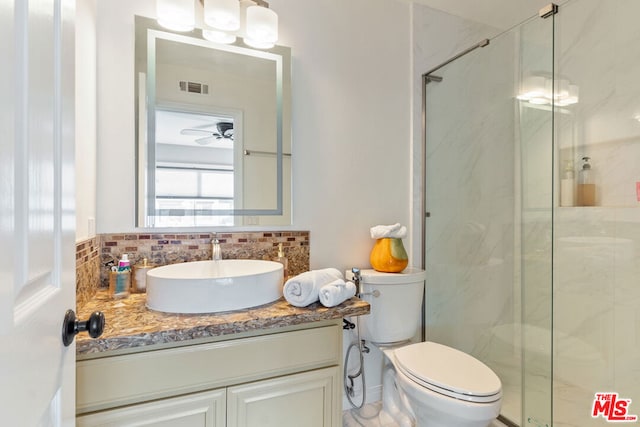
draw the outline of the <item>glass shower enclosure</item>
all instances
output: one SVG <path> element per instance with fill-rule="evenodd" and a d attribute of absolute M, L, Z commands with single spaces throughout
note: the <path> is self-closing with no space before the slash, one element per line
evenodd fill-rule
<path fill-rule="evenodd" d="M 569 0 L 546 18 L 536 16 L 490 40 L 488 44 L 424 75 L 425 187 L 425 265 L 426 271 L 425 338 L 463 350 L 489 365 L 503 381 L 503 419 L 515 425 L 540 427 L 601 426 L 613 422 L 633 422 L 640 409 L 640 262 L 635 247 L 640 241 L 640 27 L 632 22 L 640 16 L 640 1 Z M 608 409 L 616 399 L 627 402 L 625 415 Z M 595 188 L 594 204 L 581 197 Z M 592 170 L 581 170 L 587 156 Z"/>

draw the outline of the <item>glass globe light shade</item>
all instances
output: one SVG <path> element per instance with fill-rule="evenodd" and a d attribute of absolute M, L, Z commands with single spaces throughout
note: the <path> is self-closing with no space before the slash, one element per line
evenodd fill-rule
<path fill-rule="evenodd" d="M 269 49 L 274 47 L 276 43 L 265 42 L 257 40 L 254 40 L 247 37 L 243 38 L 244 43 L 249 46 L 258 49 Z"/>
<path fill-rule="evenodd" d="M 195 26 L 195 4 L 194 0 L 156 0 L 156 4 L 157 22 L 162 26 L 170 30 L 182 32 L 192 31 Z"/>
<path fill-rule="evenodd" d="M 228 31 L 237 31 L 240 27 L 240 4 L 239 0 L 205 0 L 204 5 L 204 21 L 206 25 L 219 30 Z"/>
<path fill-rule="evenodd" d="M 210 30 L 203 30 L 202 33 L 203 37 L 208 40 L 216 43 L 225 44 L 230 44 L 236 42 L 236 36 L 222 31 Z"/>
<path fill-rule="evenodd" d="M 269 9 L 264 7 L 254 5 L 247 8 L 246 15 L 246 34 L 245 41 L 251 40 L 252 42 L 260 44 L 275 44 L 278 39 L 278 17 L 276 13 Z"/>

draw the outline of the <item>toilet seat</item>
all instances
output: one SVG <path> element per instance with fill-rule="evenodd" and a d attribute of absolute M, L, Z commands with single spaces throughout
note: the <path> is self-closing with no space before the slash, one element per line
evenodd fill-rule
<path fill-rule="evenodd" d="M 435 392 L 468 402 L 485 403 L 495 402 L 501 398 L 501 382 L 495 373 L 488 367 L 480 361 L 465 353 L 443 345 L 431 342 L 423 342 L 399 348 L 394 351 L 394 357 L 398 369 L 411 380 Z"/>

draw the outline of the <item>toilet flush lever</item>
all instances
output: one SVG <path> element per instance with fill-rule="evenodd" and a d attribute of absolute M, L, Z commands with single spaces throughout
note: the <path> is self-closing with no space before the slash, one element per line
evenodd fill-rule
<path fill-rule="evenodd" d="M 356 286 L 360 284 L 361 280 L 361 273 L 359 268 L 353 267 L 351 270 L 353 274 L 353 280 L 356 285 Z"/>
<path fill-rule="evenodd" d="M 380 292 L 377 290 L 370 292 L 363 292 L 362 282 L 362 278 L 360 269 L 353 267 L 351 270 L 353 274 L 353 278 L 352 279 L 357 289 L 357 295 L 359 298 L 363 296 L 371 295 L 376 298 L 380 296 Z"/>
<path fill-rule="evenodd" d="M 356 287 L 357 296 L 360 297 L 363 293 L 363 289 L 361 285 L 361 273 L 359 268 L 354 267 L 350 270 L 352 271 L 353 275 L 352 279 Z"/>
<path fill-rule="evenodd" d="M 360 293 L 360 297 L 364 296 L 371 295 L 376 298 L 378 298 L 381 294 L 379 290 L 375 290 L 371 292 L 368 292 Z"/>

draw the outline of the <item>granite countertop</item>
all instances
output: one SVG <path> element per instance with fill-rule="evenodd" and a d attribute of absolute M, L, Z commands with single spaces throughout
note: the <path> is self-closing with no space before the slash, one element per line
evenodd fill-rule
<path fill-rule="evenodd" d="M 161 345 L 178 343 L 188 345 L 190 340 L 211 338 L 240 333 L 277 328 L 345 317 L 362 315 L 370 312 L 369 303 L 354 297 L 335 307 L 327 308 L 318 303 L 302 308 L 291 306 L 282 298 L 275 302 L 258 307 L 242 310 L 211 314 L 172 314 L 150 310 L 145 306 L 146 294 L 132 294 L 128 298 L 115 300 L 109 297 L 107 291 L 103 290 L 98 292 L 89 302 L 78 308 L 78 318 L 85 320 L 93 311 L 103 311 L 106 321 L 105 330 L 99 338 L 92 339 L 85 332 L 76 336 L 76 353 L 79 358 L 97 356 L 97 354 L 116 351 L 120 353 L 129 349 L 151 350 Z"/>

